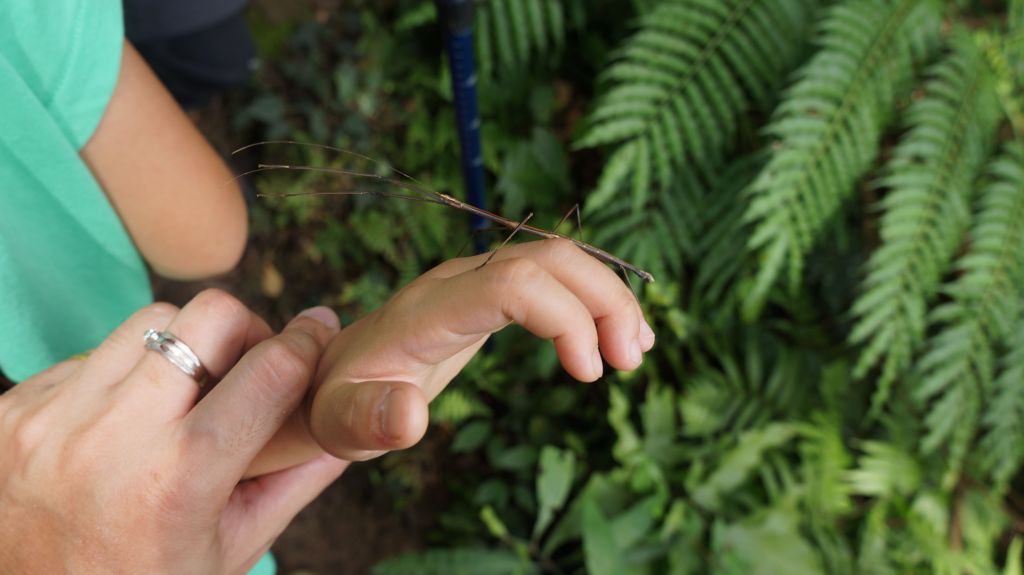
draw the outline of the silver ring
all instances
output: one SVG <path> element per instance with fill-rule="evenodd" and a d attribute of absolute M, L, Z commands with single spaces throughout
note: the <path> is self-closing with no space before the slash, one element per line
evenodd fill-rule
<path fill-rule="evenodd" d="M 190 347 L 168 331 L 159 331 L 150 329 L 145 332 L 144 337 L 146 349 L 156 351 L 184 373 L 196 381 L 201 387 L 205 382 L 206 370 L 197 356 Z"/>

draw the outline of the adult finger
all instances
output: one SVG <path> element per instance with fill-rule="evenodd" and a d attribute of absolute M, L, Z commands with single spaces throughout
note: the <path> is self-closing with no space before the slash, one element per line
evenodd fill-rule
<path fill-rule="evenodd" d="M 411 383 L 397 382 L 365 381 L 324 387 L 316 396 L 310 412 L 310 427 L 312 434 L 324 450 L 336 457 L 351 461 L 367 460 L 390 450 L 407 448 L 417 443 L 425 434 L 429 418 L 427 400 L 423 391 Z"/>
<path fill-rule="evenodd" d="M 602 263 L 567 240 L 556 239 L 528 242 L 499 250 L 487 266 L 506 259 L 528 258 L 545 269 L 577 296 L 590 312 L 597 326 L 602 354 L 611 365 L 619 369 L 635 369 L 641 362 L 643 353 L 654 345 L 654 334 L 644 320 L 642 311 L 634 295 L 615 273 Z M 488 254 L 448 261 L 427 273 L 447 277 L 478 268 L 486 260 Z"/>
<path fill-rule="evenodd" d="M 313 308 L 292 320 L 281 333 L 258 344 L 245 354 L 235 367 L 185 416 L 181 430 L 190 465 L 215 484 L 210 489 L 229 487 L 242 477 L 249 464 L 297 406 L 308 387 L 324 346 L 338 329 L 338 319 L 327 308 Z"/>
<path fill-rule="evenodd" d="M 227 548 L 228 564 L 244 566 L 268 548 L 298 513 L 345 471 L 350 463 L 325 454 L 310 461 L 294 467 L 238 483 L 222 516 L 222 536 Z"/>
<path fill-rule="evenodd" d="M 272 331 L 265 322 L 234 297 L 220 290 L 209 289 L 200 293 L 183 308 L 165 329 L 190 347 L 205 367 L 207 381 L 219 380 L 237 362 L 245 349 L 270 336 Z M 192 408 L 200 392 L 199 385 L 162 355 L 154 352 L 145 354 L 126 382 L 124 391 L 131 399 L 132 409 L 153 409 L 172 418 L 181 417 Z"/>
<path fill-rule="evenodd" d="M 147 329 L 164 330 L 180 311 L 175 305 L 159 302 L 147 306 L 135 312 L 117 328 L 95 349 L 90 352 L 82 368 L 83 379 L 97 382 L 97 385 L 113 386 L 121 382 L 145 355 L 144 334 Z"/>

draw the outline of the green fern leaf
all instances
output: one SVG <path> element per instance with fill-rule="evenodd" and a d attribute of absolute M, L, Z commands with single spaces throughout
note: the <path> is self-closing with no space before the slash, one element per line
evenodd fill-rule
<path fill-rule="evenodd" d="M 575 147 L 615 146 L 596 189 L 585 203 L 588 219 L 606 222 L 624 216 L 623 204 L 612 200 L 623 193 L 632 199 L 633 222 L 656 222 L 652 228 L 634 228 L 634 234 L 624 235 L 604 245 L 620 254 L 633 248 L 641 259 L 646 251 L 666 255 L 652 258 L 654 267 L 681 274 L 684 258 L 695 254 L 694 241 L 702 225 L 701 179 L 713 179 L 711 167 L 717 165 L 735 143 L 739 121 L 736 119 L 755 105 L 765 106 L 799 56 L 802 39 L 816 5 L 812 0 L 664 0 L 654 6 L 640 20 L 635 34 L 629 38 L 614 52 L 612 64 L 600 79 L 600 94 Z M 678 233 L 658 233 L 657 238 L 640 238 L 635 229 L 652 229 L 656 231 L 675 223 L 685 225 Z M 662 241 L 673 237 L 686 243 L 671 248 Z"/>
<path fill-rule="evenodd" d="M 929 454 L 948 444 L 948 469 L 947 482 L 954 481 L 976 431 L 983 403 L 992 391 L 995 347 L 1008 338 L 1024 307 L 1021 287 L 1024 283 L 1024 147 L 1012 142 L 989 169 L 992 180 L 981 195 L 981 209 L 971 231 L 971 249 L 957 261 L 958 278 L 942 290 L 952 298 L 950 302 L 936 308 L 930 315 L 930 323 L 938 328 L 936 335 L 927 341 L 926 353 L 917 364 L 922 378 L 913 393 L 919 402 L 933 401 L 926 415 L 927 433 L 922 442 L 922 449 Z"/>
<path fill-rule="evenodd" d="M 983 417 L 987 431 L 982 440 L 981 447 L 983 465 L 999 486 L 1006 485 L 1024 461 L 1024 329 L 1018 327 L 1010 340 L 1009 351 L 1002 359 L 1002 371 L 994 384 L 992 403 Z"/>
<path fill-rule="evenodd" d="M 457 424 L 477 415 L 489 415 L 490 409 L 476 396 L 460 389 L 451 389 L 436 398 L 429 406 L 430 420 L 434 423 L 440 423 Z"/>
<path fill-rule="evenodd" d="M 860 495 L 885 499 L 897 496 L 908 496 L 915 492 L 921 484 L 923 472 L 913 454 L 892 444 L 878 441 L 867 441 L 861 446 L 864 453 L 858 460 L 857 467 L 847 473 L 847 480 L 853 493 Z"/>
<path fill-rule="evenodd" d="M 798 82 L 789 89 L 766 132 L 776 138 L 771 159 L 749 191 L 751 199 L 745 218 L 755 226 L 748 247 L 762 262 L 754 288 L 744 303 L 744 314 L 748 319 L 758 316 L 784 264 L 788 264 L 790 285 L 795 287 L 801 278 L 804 260 L 828 222 L 832 220 L 860 177 L 870 168 L 878 152 L 881 133 L 892 119 L 897 97 L 908 93 L 917 65 L 938 37 L 939 10 L 928 0 L 848 0 L 833 7 L 821 27 L 821 49 L 798 73 Z"/>
<path fill-rule="evenodd" d="M 891 189 L 882 201 L 881 247 L 871 255 L 863 292 L 851 309 L 858 320 L 850 336 L 851 343 L 865 346 L 855 370 L 855 377 L 863 377 L 871 367 L 883 364 L 873 404 L 876 410 L 884 404 L 895 379 L 909 367 L 912 355 L 924 338 L 928 302 L 935 296 L 968 227 L 973 184 L 989 155 L 1000 116 L 993 79 L 981 55 L 968 36 L 958 35 L 949 55 L 932 69 L 923 98 L 913 103 L 907 111 L 908 132 L 895 151 L 879 184 Z"/>
<path fill-rule="evenodd" d="M 579 29 L 586 23 L 586 13 L 581 5 L 571 0 L 486 0 L 477 4 L 475 25 L 477 57 L 483 74 L 494 77 L 523 73 L 532 66 L 550 59 L 564 50 L 566 29 Z M 572 12 L 573 18 L 567 18 L 567 12 Z"/>
<path fill-rule="evenodd" d="M 736 282 L 744 267 L 745 247 L 741 239 L 746 235 L 743 218 L 745 207 L 742 194 L 763 167 L 766 159 L 765 154 L 756 154 L 731 162 L 728 170 L 710 185 L 703 209 L 703 219 L 707 224 L 696 246 L 697 259 L 700 263 L 695 282 L 695 288 L 705 306 L 724 309 L 725 297 L 731 293 L 727 288 Z"/>
<path fill-rule="evenodd" d="M 637 209 L 634 198 L 624 194 L 614 194 L 619 188 L 609 188 L 608 204 L 584 222 L 587 228 L 597 230 L 590 239 L 598 246 L 613 246 L 616 254 L 649 271 L 657 277 L 681 277 L 684 260 L 692 254 L 701 225 L 700 212 L 702 203 L 701 184 L 692 174 L 678 178 L 669 189 L 656 188 L 649 191 L 649 195 L 642 198 L 645 203 Z M 627 146 L 619 150 L 632 150 Z"/>
<path fill-rule="evenodd" d="M 685 170 L 689 162 L 703 164 L 720 160 L 735 140 L 738 116 L 776 91 L 780 80 L 799 57 L 800 38 L 812 16 L 814 3 L 808 0 L 765 1 L 751 0 L 664 0 L 639 20 L 639 30 L 616 51 L 612 64 L 600 80 L 603 87 L 576 147 L 592 147 L 613 144 L 646 148 L 634 168 L 640 172 L 646 164 L 657 166 L 649 184 L 669 185 L 674 174 Z M 633 194 L 646 193 L 638 186 L 634 186 Z M 771 43 L 779 37 L 790 39 L 779 43 Z M 671 145 L 671 156 L 661 152 Z"/>

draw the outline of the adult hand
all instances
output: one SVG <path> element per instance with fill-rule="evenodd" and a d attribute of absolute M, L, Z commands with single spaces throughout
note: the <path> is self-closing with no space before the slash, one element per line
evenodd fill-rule
<path fill-rule="evenodd" d="M 0 573 L 244 573 L 266 550 L 296 513 L 342 472 L 348 463 L 324 454 L 296 467 L 246 481 L 240 481 L 257 455 L 303 398 L 324 346 L 338 328 L 336 316 L 320 307 L 296 318 L 276 337 L 265 323 L 228 295 L 206 291 L 180 310 L 165 304 L 151 305 L 132 316 L 87 358 L 64 362 L 24 382 L 0 398 Z M 146 329 L 169 330 L 191 346 L 218 384 L 200 399 L 198 385 L 159 354 L 144 350 L 142 335 Z"/>
<path fill-rule="evenodd" d="M 345 460 L 364 460 L 388 450 L 409 447 L 421 438 L 427 426 L 427 403 L 441 391 L 480 348 L 490 334 L 516 322 L 539 337 L 552 340 L 562 364 L 574 378 L 591 382 L 603 374 L 602 357 L 615 368 L 631 371 L 640 365 L 643 353 L 653 347 L 655 336 L 645 321 L 634 295 L 610 269 L 565 240 L 544 240 L 503 248 L 481 269 L 485 255 L 447 261 L 418 278 L 395 295 L 386 305 L 343 330 L 330 344 L 319 366 L 310 414 L 310 430 L 321 448 Z"/>

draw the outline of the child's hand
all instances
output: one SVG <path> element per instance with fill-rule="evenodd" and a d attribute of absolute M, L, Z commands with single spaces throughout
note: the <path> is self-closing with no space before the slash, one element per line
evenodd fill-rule
<path fill-rule="evenodd" d="M 412 446 L 423 436 L 427 423 L 427 402 L 439 394 L 485 342 L 488 335 L 516 322 L 537 336 L 554 341 L 561 363 L 574 378 L 592 382 L 602 375 L 602 358 L 618 370 L 633 370 L 641 364 L 642 354 L 653 346 L 654 337 L 632 293 L 611 270 L 567 241 L 545 240 L 503 248 L 485 267 L 478 269 L 486 255 L 447 261 L 410 283 L 381 308 L 343 330 L 332 341 L 320 363 L 316 380 L 319 386 L 311 404 L 310 430 L 321 448 L 347 461 L 372 458 L 387 450 Z"/>

